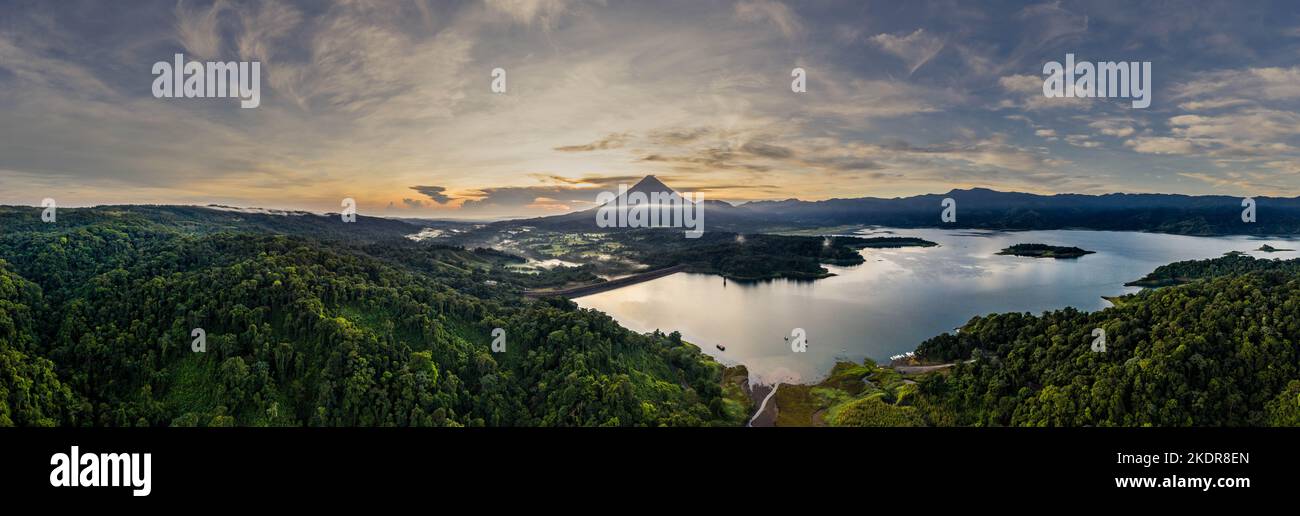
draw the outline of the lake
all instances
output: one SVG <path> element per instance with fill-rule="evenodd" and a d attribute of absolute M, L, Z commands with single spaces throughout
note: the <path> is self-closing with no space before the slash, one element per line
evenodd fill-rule
<path fill-rule="evenodd" d="M 1161 265 L 1182 260 L 1212 258 L 1236 249 L 1257 257 L 1292 258 L 1300 253 L 1254 251 L 1263 244 L 1300 250 L 1300 239 L 1248 237 L 1195 237 L 1132 232 L 1068 231 L 1001 232 L 962 230 L 877 228 L 860 231 L 859 236 L 913 236 L 936 242 L 939 247 L 862 250 L 866 263 L 850 267 L 826 266 L 836 276 L 814 281 L 779 280 L 745 283 L 727 280 L 715 275 L 681 273 L 576 299 L 579 306 L 605 311 L 626 327 L 641 332 L 675 330 L 723 363 L 747 365 L 754 382 L 812 383 L 823 379 L 837 359 L 888 361 L 890 356 L 914 350 L 925 339 L 958 328 L 974 316 L 997 312 L 1039 312 L 1069 307 L 1092 312 L 1110 305 L 1102 297 L 1140 291 L 1122 284 L 1142 277 Z M 1080 258 L 1059 260 L 995 255 L 1001 249 L 1019 243 L 1040 243 L 1078 247 L 1097 252 Z M 795 353 L 786 339 L 796 327 L 806 331 L 807 352 Z"/>

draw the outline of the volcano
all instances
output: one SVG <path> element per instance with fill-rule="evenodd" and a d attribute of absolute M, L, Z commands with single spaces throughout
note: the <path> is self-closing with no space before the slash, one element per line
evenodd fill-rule
<path fill-rule="evenodd" d="M 628 197 L 635 193 L 641 193 L 649 200 L 675 194 L 681 196 L 681 193 L 666 184 L 653 175 L 647 175 L 632 186 L 611 200 L 586 210 L 560 215 L 512 221 L 516 224 L 522 223 L 554 230 L 591 230 L 598 229 L 596 218 L 597 211 L 604 206 L 629 206 Z M 703 200 L 703 206 L 709 216 L 715 216 L 727 211 L 735 210 L 734 206 L 723 201 Z M 698 202 L 689 200 L 683 196 L 682 202 L 689 203 Z"/>
<path fill-rule="evenodd" d="M 628 189 L 627 193 L 630 194 L 637 192 L 641 192 L 648 196 L 653 193 L 668 194 L 679 193 L 668 186 L 661 181 L 654 175 L 647 175 L 630 188 Z"/>

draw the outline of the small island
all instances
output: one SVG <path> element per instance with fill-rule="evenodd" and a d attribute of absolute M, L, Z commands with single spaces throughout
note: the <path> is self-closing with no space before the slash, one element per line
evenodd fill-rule
<path fill-rule="evenodd" d="M 999 255 L 1009 255 L 1040 258 L 1053 258 L 1057 259 L 1076 258 L 1095 252 L 1075 247 L 1071 247 L 1055 246 L 1043 244 L 1032 243 L 1030 244 L 1017 244 L 1004 249 L 997 253 Z"/>
<path fill-rule="evenodd" d="M 869 248 L 881 248 L 924 247 L 933 247 L 938 245 L 937 243 L 919 238 L 911 237 L 849 237 L 838 240 L 848 247 L 856 249 Z"/>
<path fill-rule="evenodd" d="M 1272 253 L 1273 252 L 1281 252 L 1294 251 L 1294 249 L 1275 248 L 1267 244 L 1265 244 L 1256 250 L 1260 251 Z"/>

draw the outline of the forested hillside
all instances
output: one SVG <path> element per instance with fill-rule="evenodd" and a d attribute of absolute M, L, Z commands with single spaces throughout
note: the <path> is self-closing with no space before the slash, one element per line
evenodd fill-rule
<path fill-rule="evenodd" d="M 36 316 L 41 307 L 40 289 L 35 285 L 8 271 L 8 264 L 0 260 L 0 426 L 52 426 L 62 423 L 74 423 L 81 409 L 80 400 L 73 395 L 71 390 L 59 380 L 52 363 L 38 355 L 36 332 Z"/>
<path fill-rule="evenodd" d="M 61 212 L 56 223 L 41 223 L 37 209 L 0 209 L 0 426 L 215 426 L 738 425 L 746 420 L 744 392 L 724 394 L 723 367 L 676 335 L 632 333 L 602 313 L 581 309 L 564 299 L 526 300 L 521 291 L 591 278 L 590 270 L 567 268 L 524 274 L 510 270 L 520 259 L 502 252 L 414 242 L 401 237 L 406 223 L 373 221 L 368 235 L 351 237 L 349 226 L 313 216 L 259 215 L 246 227 L 241 215 L 195 208 L 112 207 Z M 916 349 L 920 362 L 954 366 L 924 373 L 842 363 L 822 384 L 780 389 L 778 424 L 882 425 L 1075 426 L 1300 425 L 1300 262 L 1233 256 L 1163 266 L 1144 279 L 1154 285 L 1178 284 L 1119 298 L 1114 307 L 1088 314 L 1067 308 L 1038 315 L 1011 313 L 975 317 L 958 332 L 930 338 Z M 806 264 L 852 258 L 844 251 L 860 242 L 813 239 L 731 236 L 698 242 L 706 252 L 655 255 L 732 272 L 744 270 L 743 261 L 778 253 L 819 256 Z M 493 328 L 506 329 L 507 351 L 494 354 L 489 346 Z M 190 350 L 195 327 L 206 332 L 206 352 Z M 1093 352 L 1094 329 L 1105 330 L 1106 351 Z M 655 232 L 627 245 L 653 245 Z"/>
<path fill-rule="evenodd" d="M 790 236 L 762 234 L 742 235 L 724 232 L 707 232 L 698 239 L 683 239 L 680 232 L 660 229 L 613 232 L 613 237 L 628 253 L 653 269 L 685 264 L 692 272 L 715 274 L 738 280 L 756 280 L 777 278 L 800 279 L 822 278 L 831 275 L 823 264 L 846 266 L 862 264 L 864 260 L 857 250 L 868 247 L 884 248 L 891 247 L 932 246 L 936 244 L 918 238 L 882 237 L 875 238 Z"/>
<path fill-rule="evenodd" d="M 940 335 L 921 344 L 916 354 L 930 362 L 959 362 L 954 368 L 922 379 L 918 406 L 933 425 L 1127 426 L 1300 425 L 1300 276 L 1294 273 L 1295 263 L 1227 257 L 1174 266 L 1179 271 L 1197 271 L 1203 279 L 1179 286 L 1147 291 L 1120 299 L 1118 306 L 1090 313 L 1069 309 L 1035 315 L 1014 313 L 975 317 L 956 334 Z M 1107 341 L 1104 353 L 1091 350 L 1095 328 L 1104 329 Z"/>
<path fill-rule="evenodd" d="M 1182 261 L 1160 266 L 1143 278 L 1128 283 L 1129 286 L 1157 287 L 1181 284 L 1196 280 L 1232 274 L 1238 274 L 1256 271 L 1276 270 L 1294 274 L 1300 274 L 1300 260 L 1259 259 L 1248 255 L 1237 253 L 1229 253 L 1221 258 L 1209 260 L 1196 260 Z"/>
<path fill-rule="evenodd" d="M 560 299 L 526 303 L 516 292 L 546 279 L 507 272 L 501 265 L 513 259 L 496 253 L 414 243 L 395 236 L 403 230 L 375 220 L 368 228 L 293 216 L 258 215 L 256 223 L 245 227 L 230 215 L 201 209 L 132 207 L 60 211 L 57 223 L 39 223 L 39 210 L 0 209 L 0 318 L 0 425 L 203 426 L 259 425 L 734 425 L 744 415 L 728 409 L 720 389 L 722 367 L 675 335 L 639 335 L 619 327 L 611 318 Z M 490 332 L 499 326 L 507 331 L 507 351 L 492 354 Z M 206 331 L 206 352 L 191 351 L 192 329 Z"/>
<path fill-rule="evenodd" d="M 1118 299 L 1116 307 L 1090 313 L 1067 309 L 1038 314 L 1009 313 L 975 317 L 956 333 L 939 335 L 919 345 L 913 365 L 890 367 L 840 363 L 827 379 L 815 385 L 781 385 L 777 425 L 899 426 L 1300 426 L 1300 319 L 1300 276 L 1294 272 L 1298 263 L 1227 256 L 1220 259 L 1182 262 L 1164 272 L 1176 270 L 1202 279 L 1181 286 L 1148 291 Z M 1105 351 L 1093 351 L 1094 329 L 1105 331 Z"/>

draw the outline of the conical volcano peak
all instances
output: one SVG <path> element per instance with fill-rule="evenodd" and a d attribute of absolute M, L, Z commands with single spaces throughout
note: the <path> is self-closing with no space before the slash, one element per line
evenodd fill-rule
<path fill-rule="evenodd" d="M 653 175 L 647 175 L 630 188 L 627 192 L 642 192 L 647 193 L 658 192 L 671 193 L 676 192 Z"/>
<path fill-rule="evenodd" d="M 689 194 L 683 195 L 661 181 L 653 175 L 646 175 L 634 185 L 624 191 L 624 185 L 620 185 L 620 192 L 611 202 L 601 205 L 611 205 L 624 206 L 649 202 L 657 204 L 667 202 L 668 196 L 676 196 L 689 205 L 698 201 Z"/>

